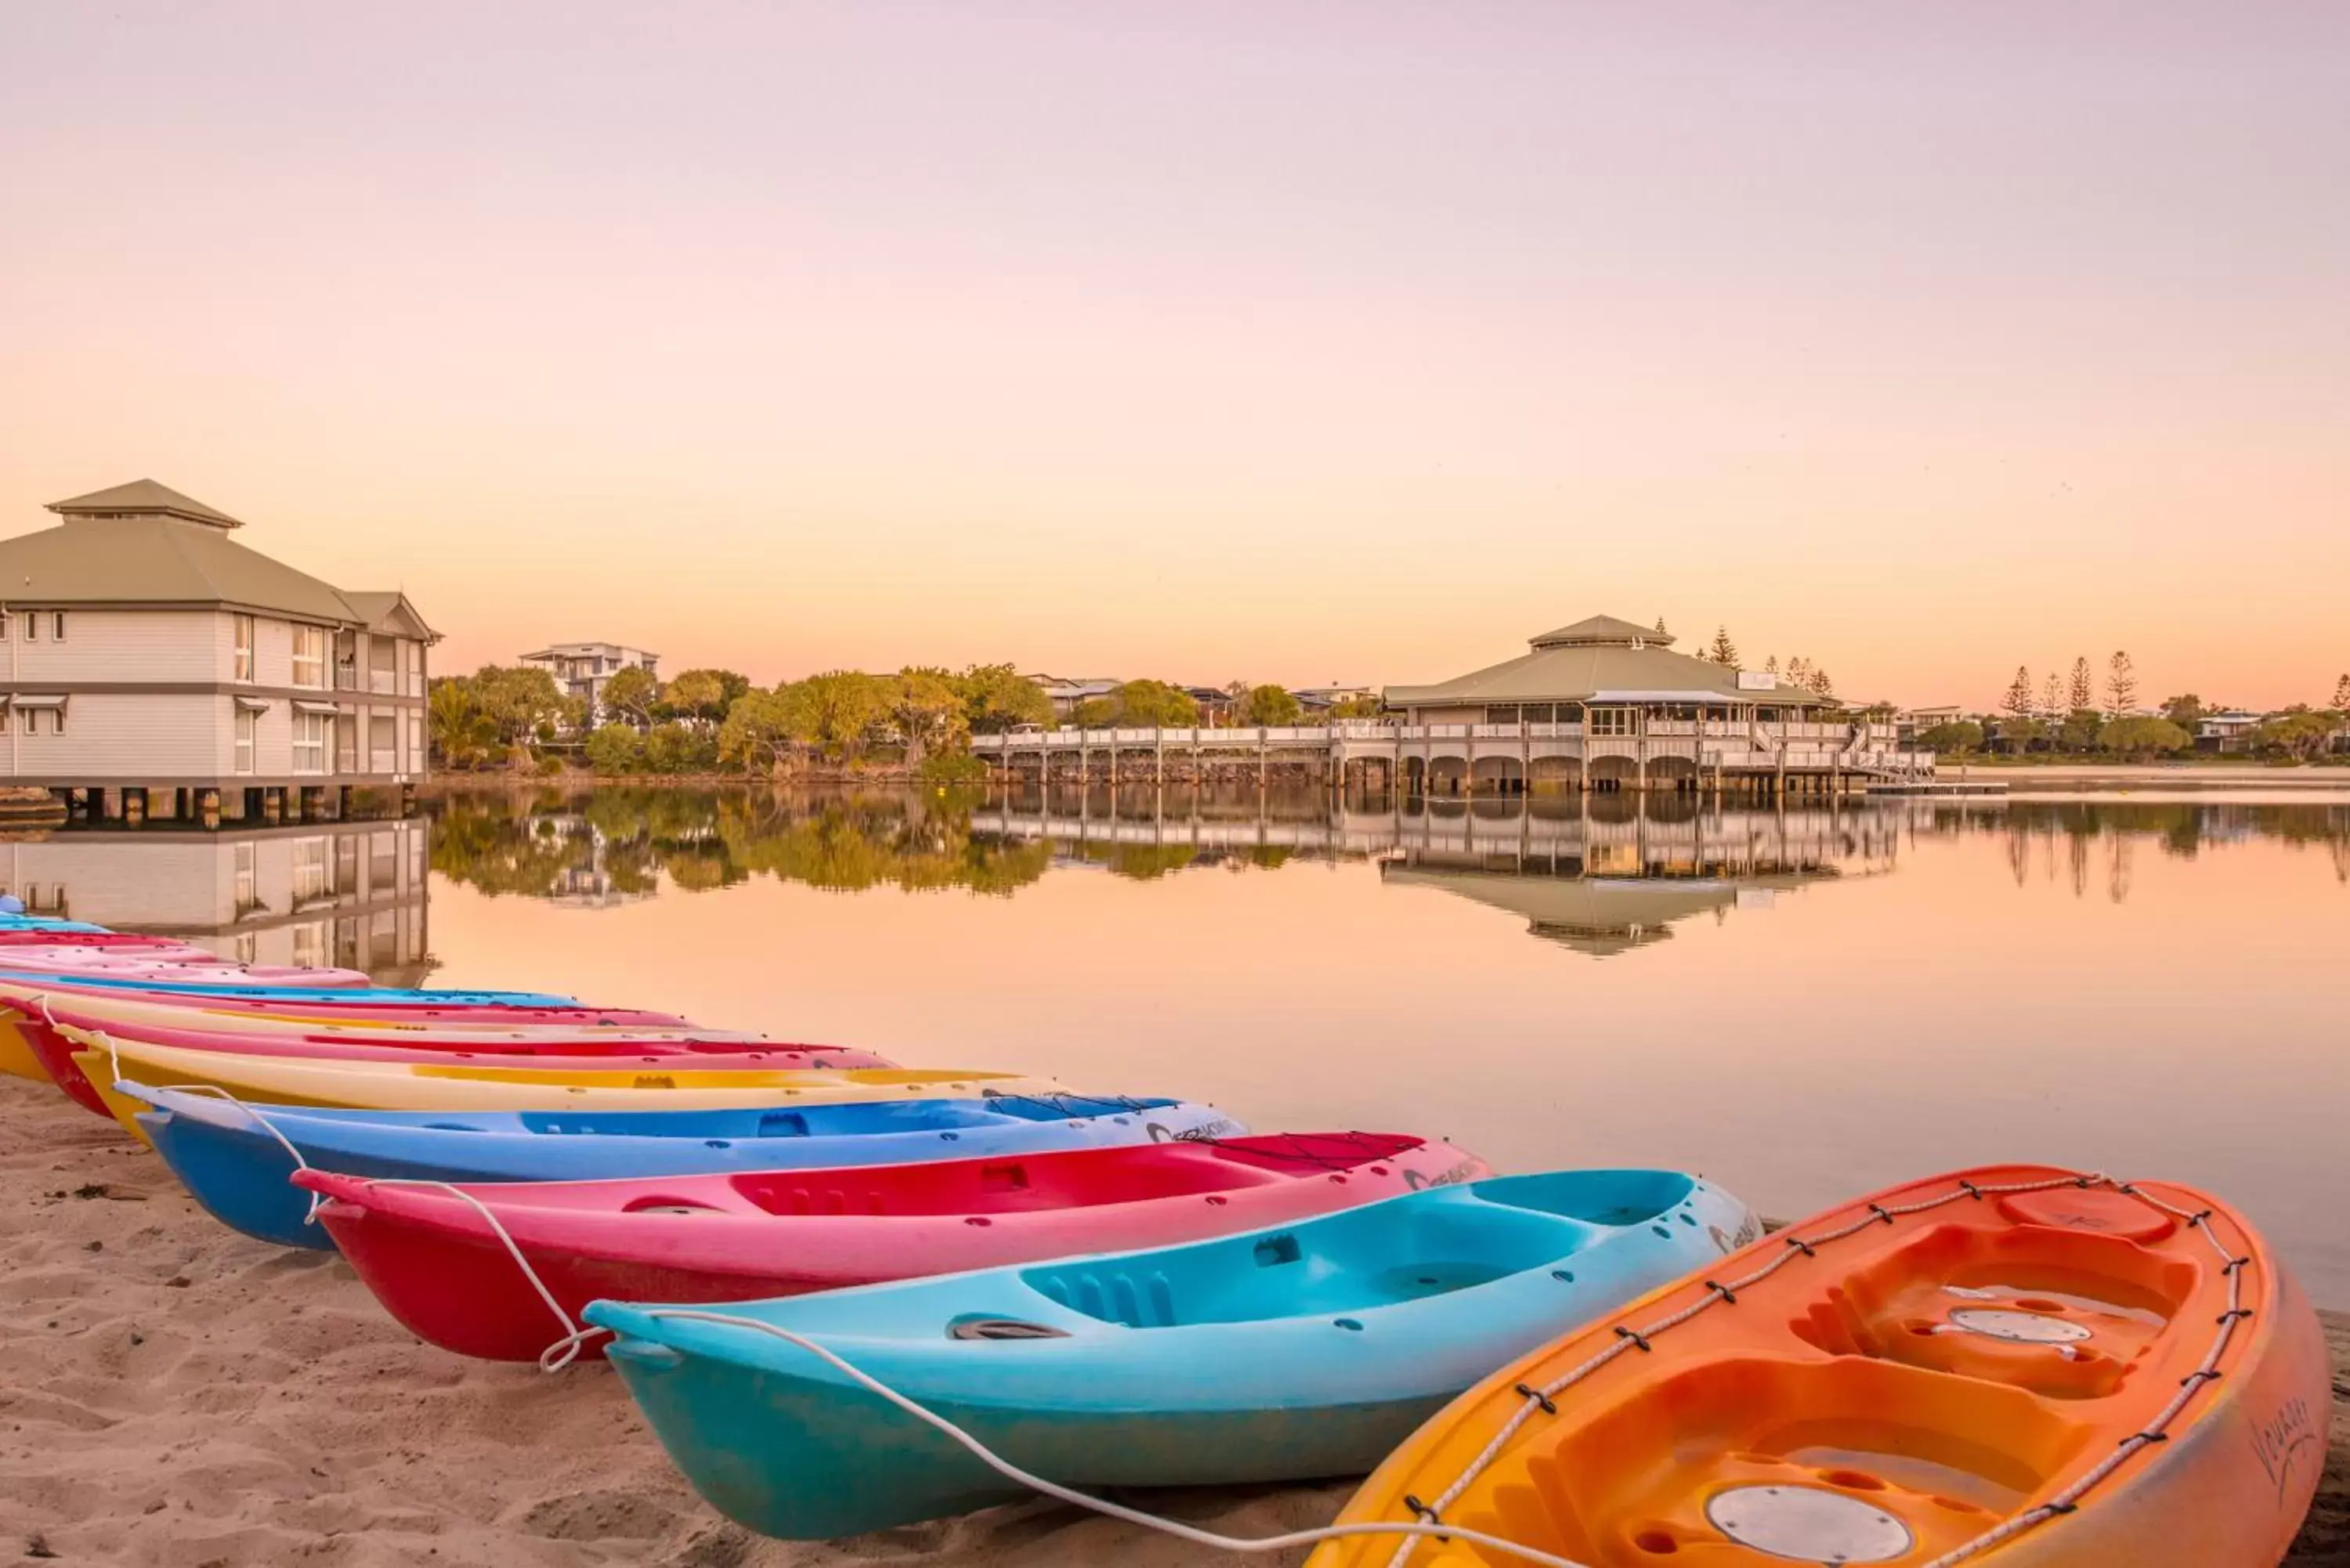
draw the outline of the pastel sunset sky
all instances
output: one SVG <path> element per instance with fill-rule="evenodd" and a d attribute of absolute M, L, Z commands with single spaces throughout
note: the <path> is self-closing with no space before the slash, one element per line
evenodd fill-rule
<path fill-rule="evenodd" d="M 2012 671 L 2130 649 L 2147 701 L 2181 690 L 2258 706 L 2328 700 L 2350 639 L 2350 5 L 2008 0 L 1967 5 L 1230 0 L 837 4 L 107 3 L 0 9 L 0 533 L 47 525 L 43 502 L 148 475 L 248 520 L 241 540 L 348 587 L 403 586 L 445 637 L 438 667 L 463 670 L 556 639 L 610 638 L 770 680 L 825 668 L 1000 659 L 1064 673 L 1322 683 L 1434 680 L 1516 654 L 1526 636 L 1595 611 L 1669 622 L 1689 642 L 1725 622 L 1747 656 L 1809 654 L 1852 696 L 1991 704 Z"/>

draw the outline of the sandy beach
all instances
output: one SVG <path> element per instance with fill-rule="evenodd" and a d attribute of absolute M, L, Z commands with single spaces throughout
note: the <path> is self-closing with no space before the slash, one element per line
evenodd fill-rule
<path fill-rule="evenodd" d="M 1030 1504 L 833 1544 L 766 1542 L 720 1520 L 678 1479 L 609 1371 L 591 1366 L 550 1377 L 526 1367 L 470 1362 L 421 1344 L 384 1314 L 337 1256 L 274 1248 L 230 1231 L 197 1209 L 153 1157 L 46 1087 L 0 1076 L 0 1554 L 68 1563 L 220 1568 L 300 1562 L 358 1567 L 428 1563 L 458 1568 L 649 1563 L 680 1568 L 775 1568 L 894 1562 L 947 1568 L 1066 1568 L 1112 1562 L 1139 1568 L 1301 1560 L 1211 1553 L 1056 1505 Z M 1336 1483 L 1318 1487 L 1151 1495 L 1148 1506 L 1240 1534 L 1266 1533 L 1326 1521 L 1352 1490 Z M 2324 1490 L 2292 1565 L 2350 1565 L 2350 1407 L 2336 1397 Z M 2350 1315 L 2328 1318 L 2338 1366 L 2350 1367 Z"/>

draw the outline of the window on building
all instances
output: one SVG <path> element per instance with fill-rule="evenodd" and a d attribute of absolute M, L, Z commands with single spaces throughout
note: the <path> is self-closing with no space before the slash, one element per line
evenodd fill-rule
<path fill-rule="evenodd" d="M 233 614 L 234 659 L 233 679 L 243 683 L 255 680 L 255 621 L 253 616 L 246 614 Z"/>
<path fill-rule="evenodd" d="M 405 692 L 410 695 L 422 695 L 424 691 L 423 670 L 423 646 L 420 641 L 404 641 L 407 679 Z"/>
<path fill-rule="evenodd" d="M 332 715 L 296 711 L 294 715 L 294 737 L 292 753 L 292 771 L 297 774 L 325 774 L 332 735 Z"/>
<path fill-rule="evenodd" d="M 34 734 L 36 711 L 31 708 L 20 707 L 17 711 L 18 723 L 20 732 L 26 735 Z"/>
<path fill-rule="evenodd" d="M 1520 708 L 1513 704 L 1488 705 L 1484 721 L 1487 724 L 1514 724 L 1520 722 Z"/>
<path fill-rule="evenodd" d="M 375 774 L 390 774 L 398 770 L 395 751 L 397 732 L 395 715 L 377 712 L 369 719 L 369 752 L 367 771 Z"/>
<path fill-rule="evenodd" d="M 63 642 L 66 639 L 66 629 L 67 618 L 66 612 L 61 609 L 51 612 L 51 634 L 53 640 Z"/>
<path fill-rule="evenodd" d="M 26 612 L 22 618 L 22 639 L 27 643 L 38 641 L 40 636 L 39 611 Z"/>
<path fill-rule="evenodd" d="M 1606 736 L 1610 735 L 1618 736 L 1630 735 L 1636 732 L 1636 711 L 1629 708 L 1602 708 L 1589 709 L 1589 734 Z"/>
<path fill-rule="evenodd" d="M 51 710 L 51 733 L 62 736 L 66 732 L 66 709 L 62 704 Z"/>
<path fill-rule="evenodd" d="M 327 631 L 323 627 L 296 625 L 293 628 L 292 681 L 296 687 L 323 688 L 326 684 Z"/>
<path fill-rule="evenodd" d="M 420 771 L 425 766 L 425 748 L 422 716 L 412 711 L 408 718 L 408 746 L 405 768 L 410 771 Z"/>
<path fill-rule="evenodd" d="M 249 774 L 255 772 L 259 712 L 239 706 L 234 713 L 234 772 L 241 774 Z"/>

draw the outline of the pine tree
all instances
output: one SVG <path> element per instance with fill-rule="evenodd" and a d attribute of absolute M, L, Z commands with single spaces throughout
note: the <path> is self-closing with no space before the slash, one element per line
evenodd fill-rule
<path fill-rule="evenodd" d="M 1788 684 L 1799 688 L 1808 688 L 1812 670 L 1809 660 L 1803 656 L 1793 656 L 1788 661 L 1785 671 L 1785 679 Z"/>
<path fill-rule="evenodd" d="M 1665 618 L 1660 615 L 1655 624 L 1655 633 L 1659 639 L 1670 637 Z"/>
<path fill-rule="evenodd" d="M 2126 651 L 2117 650 L 2110 656 L 2107 683 L 2110 716 L 2118 717 L 2126 715 L 2135 707 L 2137 683 L 2131 659 Z"/>
<path fill-rule="evenodd" d="M 1780 663 L 1777 656 L 1773 653 L 1768 656 L 1763 665 L 1764 671 L 1776 676 L 1780 670 Z M 2345 680 L 2350 680 L 2350 677 L 2345 677 Z"/>
<path fill-rule="evenodd" d="M 2033 681 L 2028 668 L 2020 665 L 2002 701 L 2002 711 L 2019 721 L 2029 719 L 2033 716 L 2034 698 Z"/>
<path fill-rule="evenodd" d="M 1738 651 L 1728 635 L 1725 625 L 1718 628 L 1708 656 L 1714 662 L 1724 667 L 1734 668 L 1738 665 Z"/>
<path fill-rule="evenodd" d="M 2072 671 L 2070 682 L 2070 711 L 2095 708 L 2095 689 L 2091 666 L 2085 655 L 2076 659 Z"/>
<path fill-rule="evenodd" d="M 1834 687 L 1832 679 L 1824 668 L 1815 668 L 1811 670 L 1807 682 L 1809 689 L 1817 695 L 1825 698 L 1834 696 Z"/>
<path fill-rule="evenodd" d="M 2345 672 L 2338 680 L 2334 694 L 2334 705 L 2336 710 L 2350 714 L 2350 672 Z"/>
<path fill-rule="evenodd" d="M 2042 712 L 2052 719 L 2060 717 L 2063 711 L 2059 705 L 2062 700 L 2060 692 L 2060 679 L 2053 670 L 2045 678 L 2042 689 Z"/>

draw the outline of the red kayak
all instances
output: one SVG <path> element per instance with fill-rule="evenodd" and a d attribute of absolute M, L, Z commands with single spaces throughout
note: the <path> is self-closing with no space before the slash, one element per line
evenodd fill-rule
<path fill-rule="evenodd" d="M 549 1070 L 606 1070 L 639 1064 L 703 1068 L 837 1069 L 897 1066 L 896 1063 L 868 1051 L 818 1044 L 782 1044 L 724 1035 L 632 1038 L 625 1034 L 590 1035 L 424 1030 L 381 1033 L 262 1033 L 157 1027 L 80 1012 L 60 998 L 47 999 L 46 1006 L 0 996 L 0 1016 L 14 1026 L 52 1082 L 82 1106 L 112 1116 L 74 1058 L 88 1044 L 67 1039 L 58 1024 L 130 1041 L 241 1055 L 448 1064 L 469 1062 Z"/>
<path fill-rule="evenodd" d="M 459 1189 L 490 1210 L 574 1321 L 594 1298 L 705 1303 L 749 1300 L 1101 1251 L 1171 1245 L 1305 1219 L 1434 1185 L 1487 1175 L 1484 1162 L 1447 1144 L 1392 1134 L 1333 1133 L 1190 1141 L 903 1165 L 567 1182 L 474 1184 Z M 301 1169 L 291 1179 L 328 1198 L 317 1216 L 354 1269 L 394 1316 L 424 1339 L 461 1354 L 499 1360 L 534 1360 L 564 1331 L 477 1209 L 446 1189 Z"/>

